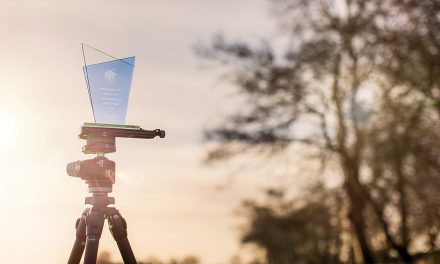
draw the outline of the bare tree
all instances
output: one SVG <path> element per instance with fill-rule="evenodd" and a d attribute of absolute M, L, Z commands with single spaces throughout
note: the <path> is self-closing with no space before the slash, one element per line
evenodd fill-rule
<path fill-rule="evenodd" d="M 439 44 L 438 37 L 438 9 L 433 14 L 431 8 L 439 8 L 437 1 L 431 5 L 426 1 L 380 1 L 354 0 L 336 1 L 314 0 L 309 1 L 291 0 L 274 0 L 274 9 L 291 43 L 284 55 L 278 56 L 280 50 L 273 50 L 269 41 L 253 46 L 243 42 L 228 42 L 221 36 L 217 36 L 210 47 L 198 47 L 196 51 L 201 57 L 216 61 L 229 68 L 233 84 L 247 100 L 247 104 L 217 127 L 206 132 L 207 139 L 216 141 L 220 144 L 207 156 L 212 160 L 228 158 L 249 149 L 266 149 L 282 151 L 293 143 L 305 144 L 320 151 L 323 157 L 332 157 L 337 160 L 343 179 L 343 187 L 349 204 L 348 217 L 357 241 L 364 263 L 375 262 L 374 251 L 395 251 L 406 263 L 412 260 L 409 250 L 411 243 L 411 230 L 415 231 L 418 227 L 417 207 L 435 209 L 432 203 L 438 198 L 429 181 L 440 182 L 434 178 L 438 172 L 438 157 L 420 158 L 421 154 L 437 152 L 417 136 L 423 135 L 437 138 L 438 121 L 432 119 L 432 109 L 438 106 L 438 57 L 439 52 L 431 47 Z M 299 133 L 294 124 L 305 121 L 314 124 L 314 129 Z M 380 236 L 385 238 L 384 245 L 377 245 L 371 241 Z M 425 223 L 429 217 L 435 227 L 438 217 L 434 214 L 428 217 L 422 217 Z M 425 21 L 424 26 L 414 29 L 420 21 Z M 421 188 L 430 190 L 431 196 L 424 192 L 420 193 Z M 409 200 L 416 197 L 416 202 L 412 208 Z M 427 99 L 434 99 L 430 106 Z M 423 33 L 427 28 L 429 33 Z"/>

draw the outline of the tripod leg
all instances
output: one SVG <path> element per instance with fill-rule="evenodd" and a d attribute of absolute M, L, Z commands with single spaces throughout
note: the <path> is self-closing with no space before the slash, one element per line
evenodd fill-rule
<path fill-rule="evenodd" d="M 117 244 L 122 257 L 125 264 L 136 264 L 137 262 L 127 237 L 127 226 L 125 220 L 116 209 L 112 208 L 107 208 L 109 209 L 109 213 L 107 218 L 108 220 L 110 232 L 112 233 L 113 237 Z"/>
<path fill-rule="evenodd" d="M 89 213 L 86 217 L 85 221 L 86 225 L 86 242 L 85 249 L 84 264 L 96 264 L 98 249 L 99 244 L 99 240 L 101 236 L 105 218 L 103 213 L 102 208 L 98 208 L 92 207 L 89 212 Z"/>
<path fill-rule="evenodd" d="M 89 209 L 86 209 L 82 214 L 80 218 L 77 219 L 75 227 L 76 227 L 76 237 L 68 262 L 68 264 L 79 264 L 83 253 L 84 252 L 86 236 L 86 228 L 85 219 L 87 215 Z"/>

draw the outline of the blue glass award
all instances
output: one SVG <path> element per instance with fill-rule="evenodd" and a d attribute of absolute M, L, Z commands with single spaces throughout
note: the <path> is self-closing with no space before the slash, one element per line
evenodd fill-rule
<path fill-rule="evenodd" d="M 132 79 L 135 60 L 135 56 L 122 59 L 116 59 L 100 63 L 84 66 L 84 72 L 88 86 L 92 109 L 96 123 L 124 125 Z"/>
<path fill-rule="evenodd" d="M 90 99 L 90 100 L 95 123 L 85 122 L 79 138 L 86 139 L 88 143 L 83 150 L 84 153 L 110 153 L 116 150 L 114 145 L 116 137 L 144 138 L 165 137 L 165 132 L 159 129 L 153 130 L 144 130 L 140 126 L 132 125 L 126 125 L 125 120 L 128 106 L 128 102 L 132 80 L 135 61 L 135 57 L 133 56 L 120 59 L 102 51 L 83 43 L 82 48 L 84 61 L 84 65 L 83 69 Z M 91 49 L 98 55 L 104 55 L 104 59 L 99 60 L 99 63 L 87 64 L 87 61 L 92 58 L 86 56 L 84 47 Z"/>

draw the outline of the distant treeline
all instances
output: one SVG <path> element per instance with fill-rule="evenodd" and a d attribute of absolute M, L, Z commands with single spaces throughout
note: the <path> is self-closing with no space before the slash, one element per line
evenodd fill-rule
<path fill-rule="evenodd" d="M 197 257 L 193 256 L 185 256 L 187 257 L 179 258 L 169 258 L 171 259 L 165 261 L 152 257 L 149 258 L 145 260 L 138 260 L 138 264 L 201 264 L 201 263 Z M 101 253 L 100 253 L 98 257 L 97 264 L 124 264 L 121 262 L 114 262 L 110 253 L 105 251 Z"/>

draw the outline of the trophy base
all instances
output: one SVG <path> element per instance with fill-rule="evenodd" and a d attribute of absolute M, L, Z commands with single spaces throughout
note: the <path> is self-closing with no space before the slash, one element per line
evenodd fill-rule
<path fill-rule="evenodd" d="M 107 128 L 117 128 L 124 129 L 139 130 L 141 129 L 140 126 L 132 125 L 127 125 L 111 124 L 97 123 L 85 122 L 84 125 L 86 127 L 90 127 Z"/>

